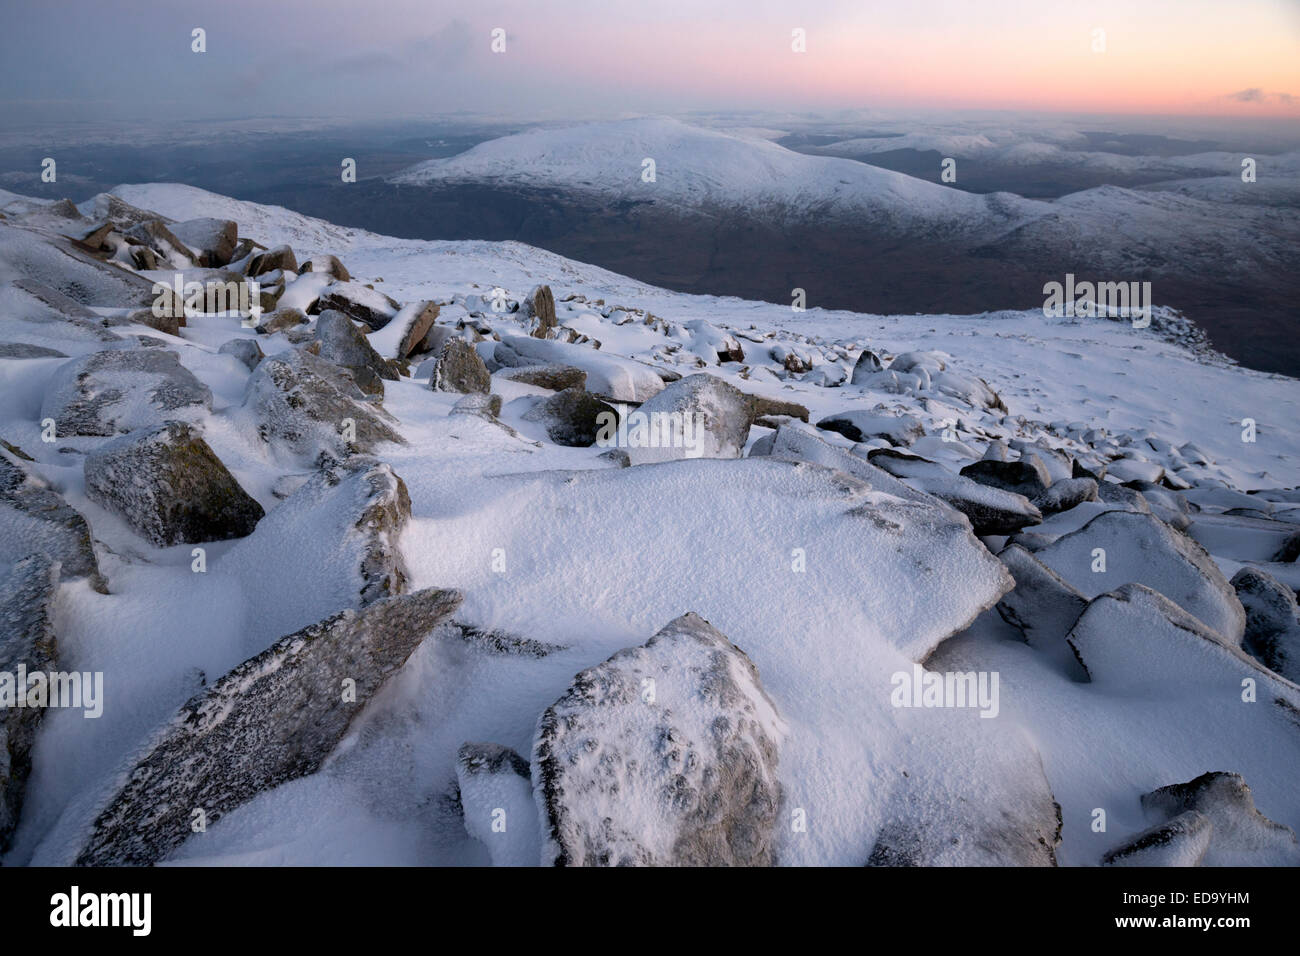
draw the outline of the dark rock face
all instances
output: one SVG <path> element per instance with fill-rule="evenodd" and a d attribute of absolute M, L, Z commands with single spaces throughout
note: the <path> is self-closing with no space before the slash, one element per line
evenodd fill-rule
<path fill-rule="evenodd" d="M 351 318 L 366 325 L 373 331 L 381 329 L 389 323 L 400 309 L 398 303 L 382 293 L 353 281 L 340 281 L 329 286 L 319 299 L 316 308 L 321 313 L 330 310 L 341 312 Z"/>
<path fill-rule="evenodd" d="M 571 447 L 589 447 L 595 444 L 600 428 L 602 415 L 609 416 L 606 421 L 617 421 L 617 413 L 613 407 L 578 387 L 573 387 L 560 392 L 538 403 L 523 416 L 525 420 L 545 422 L 548 436 L 553 443 Z"/>
<path fill-rule="evenodd" d="M 557 322 L 554 297 L 550 287 L 546 285 L 537 285 L 523 303 L 526 317 L 536 320 L 536 325 L 530 333 L 532 337 L 546 339 L 550 332 L 556 328 Z"/>
<path fill-rule="evenodd" d="M 20 664 L 30 673 L 50 670 L 56 665 L 57 651 L 52 615 L 52 607 L 58 583 L 58 566 L 42 555 L 34 554 L 0 570 L 0 659 L 0 673 L 15 674 Z M 6 850 L 19 820 L 31 767 L 31 748 L 45 708 L 37 707 L 16 707 L 11 700 L 0 711 L 0 851 Z M 17 687 L 16 692 L 23 693 L 27 688 Z"/>
<path fill-rule="evenodd" d="M 942 500 L 967 517 L 977 535 L 1012 535 L 1027 526 L 1041 523 L 1042 513 L 1022 495 L 978 483 L 949 471 L 941 464 L 895 449 L 878 448 L 868 452 L 867 457 L 872 464 L 907 482 L 913 487 Z"/>
<path fill-rule="evenodd" d="M 1141 804 L 1147 812 L 1173 819 L 1190 812 L 1204 816 L 1212 826 L 1204 858 L 1206 865 L 1256 864 L 1300 866 L 1300 846 L 1292 829 L 1268 819 L 1255 806 L 1252 791 L 1240 774 L 1226 772 L 1208 772 L 1186 783 L 1169 785 L 1143 795 Z"/>
<path fill-rule="evenodd" d="M 851 385 L 863 385 L 869 375 L 882 371 L 883 367 L 881 361 L 873 351 L 864 349 L 854 366 L 850 381 Z"/>
<path fill-rule="evenodd" d="M 464 393 L 489 393 L 491 386 L 491 376 L 475 348 L 461 339 L 449 339 L 442 348 L 431 376 L 430 386 L 433 390 Z"/>
<path fill-rule="evenodd" d="M 206 267 L 218 267 L 230 264 L 237 243 L 238 229 L 235 221 L 210 218 L 201 218 L 172 224 L 171 232 L 196 253 L 199 264 Z"/>
<path fill-rule="evenodd" d="M 502 377 L 515 381 L 558 392 L 573 388 L 585 389 L 587 376 L 585 371 L 574 366 L 558 365 L 539 365 L 508 369 L 501 372 Z"/>
<path fill-rule="evenodd" d="M 41 418 L 54 418 L 58 434 L 98 436 L 111 436 L 180 416 L 175 413 L 189 409 L 197 411 L 211 410 L 212 392 L 181 364 L 178 353 L 166 350 L 139 348 L 98 352 L 63 364 L 52 376 L 42 403 Z M 145 400 L 142 406 L 138 399 L 142 394 Z"/>
<path fill-rule="evenodd" d="M 18 560 L 26 554 L 36 553 L 60 563 L 60 578 L 68 580 L 85 577 L 96 591 L 107 593 L 93 547 L 90 528 L 84 517 L 38 477 L 27 473 L 0 454 L 0 527 L 3 531 L 4 547 L 0 547 L 0 554 L 7 560 Z"/>
<path fill-rule="evenodd" d="M 774 830 L 783 797 L 776 771 L 784 724 L 761 686 L 756 669 L 743 653 L 697 615 L 687 614 L 670 623 L 643 646 L 628 649 L 577 675 L 570 689 L 540 719 L 533 761 L 550 842 L 548 853 L 556 865 L 771 865 L 774 861 Z"/>
<path fill-rule="evenodd" d="M 103 445 L 86 456 L 84 467 L 87 496 L 120 515 L 137 531 L 158 546 L 225 540 L 249 535 L 266 512 L 241 487 L 193 426 L 171 421 L 151 430 L 135 432 Z"/>
<path fill-rule="evenodd" d="M 1102 859 L 1103 866 L 1200 866 L 1209 847 L 1213 832 L 1213 825 L 1207 817 L 1194 811 L 1188 811 L 1145 830 L 1121 846 L 1107 852 Z"/>
<path fill-rule="evenodd" d="M 1046 467 L 1036 458 L 1031 456 L 1018 461 L 999 461 L 991 459 L 983 459 L 961 468 L 960 474 L 982 484 L 1023 495 L 1032 501 L 1046 493 L 1052 482 Z"/>
<path fill-rule="evenodd" d="M 896 447 L 910 445 L 924 434 L 924 427 L 914 416 L 903 414 L 897 415 L 864 411 L 850 411 L 823 418 L 816 424 L 817 428 L 836 432 L 855 442 L 864 442 L 874 438 L 883 438 Z"/>
<path fill-rule="evenodd" d="M 304 350 L 296 349 L 271 356 L 260 363 L 250 378 L 243 406 L 255 419 L 260 437 L 266 442 L 283 441 L 294 453 L 316 459 L 322 455 L 339 460 L 357 452 L 368 453 L 382 441 L 405 442 L 393 426 L 395 422 L 380 406 L 369 402 L 346 371 Z"/>
<path fill-rule="evenodd" d="M 316 322 L 316 337 L 320 344 L 319 356 L 349 371 L 357 385 L 365 394 L 383 395 L 383 379 L 395 381 L 400 378 L 396 370 L 370 344 L 362 332 L 349 317 L 338 311 L 329 310 L 321 313 Z"/>
<path fill-rule="evenodd" d="M 1268 668 L 1295 683 L 1300 683 L 1300 610 L 1293 590 L 1259 569 L 1247 566 L 1239 569 L 1230 582 L 1243 606 L 1246 616 L 1243 648 Z"/>
<path fill-rule="evenodd" d="M 255 255 L 249 260 L 245 275 L 252 278 L 279 270 L 297 272 L 298 268 L 296 256 L 288 245 L 281 245 Z"/>
<path fill-rule="evenodd" d="M 347 610 L 279 640 L 275 645 L 237 667 L 203 693 L 191 699 L 155 737 L 148 752 L 124 778 L 120 790 L 94 822 L 92 831 L 76 862 L 80 865 L 150 865 L 163 859 L 188 838 L 194 809 L 203 808 L 209 824 L 258 795 L 287 781 L 314 773 L 343 737 L 355 716 L 437 625 L 447 620 L 462 601 L 457 591 L 428 589 L 374 603 L 361 611 Z"/>
<path fill-rule="evenodd" d="M 440 313 L 440 306 L 435 302 L 422 301 L 403 308 L 394 321 L 406 321 L 406 328 L 402 340 L 398 345 L 397 358 L 406 358 L 419 351 L 434 325 Z"/>

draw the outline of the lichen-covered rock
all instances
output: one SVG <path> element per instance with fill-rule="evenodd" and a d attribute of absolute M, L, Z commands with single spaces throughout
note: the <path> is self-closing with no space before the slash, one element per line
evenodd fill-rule
<path fill-rule="evenodd" d="M 40 554 L 34 554 L 0 570 L 0 674 L 16 675 L 20 664 L 30 673 L 52 670 L 57 657 L 52 607 L 59 576 L 57 564 Z M 27 688 L 14 686 L 5 691 L 0 687 L 0 853 L 7 849 L 20 816 L 31 767 L 31 750 L 45 708 L 16 706 L 15 694 L 26 692 Z"/>
<path fill-rule="evenodd" d="M 255 331 L 259 334 L 272 334 L 282 331 L 287 331 L 301 325 L 309 324 L 310 320 L 306 314 L 299 309 L 291 307 L 279 308 L 264 316 L 262 320 L 256 327 Z"/>
<path fill-rule="evenodd" d="M 569 388 L 539 402 L 523 415 L 524 420 L 545 423 L 548 437 L 555 444 L 572 447 L 589 447 L 596 442 L 603 421 L 617 421 L 617 413 L 614 408 L 579 387 Z"/>
<path fill-rule="evenodd" d="M 533 757 L 534 774 L 549 836 L 547 855 L 557 865 L 769 865 L 775 862 L 774 833 L 782 798 L 777 768 L 779 746 L 785 734 L 784 723 L 761 686 L 757 670 L 744 653 L 698 616 L 688 613 L 668 624 L 644 645 L 627 649 L 576 676 L 571 687 L 540 719 Z"/>
<path fill-rule="evenodd" d="M 499 374 L 502 378 L 558 392 L 573 388 L 585 389 L 587 375 L 583 370 L 572 366 L 552 364 L 503 369 Z"/>
<path fill-rule="evenodd" d="M 253 339 L 243 338 L 237 338 L 226 342 L 218 350 L 218 354 L 225 354 L 233 356 L 243 364 L 251 371 L 256 368 L 265 356 L 257 342 Z"/>
<path fill-rule="evenodd" d="M 431 390 L 464 393 L 488 393 L 491 388 L 491 376 L 482 360 L 473 346 L 458 338 L 452 338 L 445 343 L 438 357 L 430 379 Z"/>
<path fill-rule="evenodd" d="M 1239 569 L 1230 582 L 1243 606 L 1246 616 L 1243 648 L 1268 668 L 1295 683 L 1300 683 L 1300 610 L 1293 590 L 1258 568 L 1248 566 Z"/>
<path fill-rule="evenodd" d="M 101 351 L 64 363 L 52 375 L 41 406 L 41 418 L 54 418 L 57 435 L 111 436 L 158 424 L 162 421 L 197 417 L 212 408 L 212 392 L 180 363 L 179 354 L 168 350 L 140 348 Z"/>
<path fill-rule="evenodd" d="M 121 515 L 135 530 L 158 546 L 225 540 L 250 535 L 265 513 L 260 504 L 246 493 L 194 427 L 182 422 L 169 422 L 149 430 L 140 430 L 106 443 L 87 455 L 84 464 L 86 491 L 90 499 Z"/>
<path fill-rule="evenodd" d="M 428 589 L 374 603 L 361 611 L 346 610 L 288 636 L 242 664 L 186 704 L 156 735 L 132 770 L 121 781 L 121 788 L 96 819 L 76 862 L 81 865 L 150 865 L 163 859 L 190 836 L 193 810 L 202 808 L 209 824 L 268 789 L 317 771 L 371 697 L 406 660 L 432 630 L 450 617 L 462 600 L 457 591 Z"/>
<path fill-rule="evenodd" d="M 512 749 L 491 743 L 466 743 L 459 749 L 457 757 L 457 780 L 466 831 L 486 846 L 495 866 L 536 866 L 540 858 L 541 839 L 537 807 L 534 800 L 529 763 Z"/>
<path fill-rule="evenodd" d="M 338 311 L 328 310 L 321 313 L 316 322 L 316 337 L 320 344 L 319 356 L 349 371 L 359 388 L 367 394 L 383 396 L 383 379 L 397 381 L 400 377 L 392 365 L 373 348 L 362 332 L 349 317 Z"/>
<path fill-rule="evenodd" d="M 59 563 L 61 580 L 86 578 L 91 587 L 103 594 L 107 589 L 99 569 L 92 542 L 90 527 L 83 516 L 70 505 L 42 479 L 13 463 L 0 452 L 0 563 L 11 564 L 34 552 Z"/>
<path fill-rule="evenodd" d="M 411 503 L 406 485 L 388 464 L 363 456 L 358 456 L 326 468 L 314 480 L 331 486 L 348 480 L 358 484 L 360 505 L 354 529 L 362 535 L 364 541 L 360 571 L 362 585 L 360 601 L 362 605 L 404 592 L 408 575 L 397 540 L 411 519 Z"/>
<path fill-rule="evenodd" d="M 395 422 L 379 405 L 367 401 L 347 371 L 301 348 L 274 354 L 261 362 L 250 377 L 242 410 L 251 417 L 260 437 L 268 443 L 281 442 L 294 454 L 318 461 L 323 456 L 339 460 L 355 453 L 369 453 L 382 441 L 405 442 L 394 428 Z"/>
<path fill-rule="evenodd" d="M 386 295 L 357 282 L 349 281 L 338 281 L 329 286 L 320 297 L 316 307 L 322 313 L 328 310 L 338 311 L 357 321 L 364 323 L 373 331 L 381 330 L 394 318 L 400 307 L 398 303 Z"/>
<path fill-rule="evenodd" d="M 557 325 L 554 297 L 549 285 L 537 285 L 523 302 L 523 309 L 526 319 L 531 319 L 534 324 L 530 334 L 534 338 L 545 339 Z"/>

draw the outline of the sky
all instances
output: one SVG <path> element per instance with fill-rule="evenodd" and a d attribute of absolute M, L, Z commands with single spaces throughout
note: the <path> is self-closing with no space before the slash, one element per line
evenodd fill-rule
<path fill-rule="evenodd" d="M 112 120 L 198 120 L 281 116 L 354 120 L 434 117 L 465 113 L 483 116 L 576 118 L 690 110 L 993 109 L 1297 119 L 1300 115 L 1300 0 L 812 0 L 802 3 L 767 0 L 460 0 L 204 0 L 0 0 L 0 122 L 15 125 Z M 192 30 L 205 30 L 206 52 L 193 52 Z M 495 29 L 504 30 L 505 52 L 491 50 Z M 804 30 L 804 52 L 794 51 L 794 30 Z"/>

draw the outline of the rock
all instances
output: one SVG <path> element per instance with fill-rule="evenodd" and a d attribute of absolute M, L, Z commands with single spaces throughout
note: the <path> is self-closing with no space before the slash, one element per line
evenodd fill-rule
<path fill-rule="evenodd" d="M 1267 668 L 1300 685 L 1300 611 L 1294 591 L 1260 569 L 1247 566 L 1238 570 L 1230 582 L 1243 606 L 1246 617 L 1243 648 Z"/>
<path fill-rule="evenodd" d="M 502 408 L 502 397 L 495 394 L 471 393 L 457 401 L 449 412 L 450 415 L 472 415 L 494 420 L 499 416 Z"/>
<path fill-rule="evenodd" d="M 760 424 L 759 419 L 768 419 L 782 417 L 786 417 L 808 423 L 810 413 L 807 407 L 797 403 L 772 399 L 751 394 L 746 396 L 749 406 L 751 420 L 756 424 Z M 773 424 L 765 427 L 777 427 Z"/>
<path fill-rule="evenodd" d="M 430 379 L 430 386 L 432 390 L 466 393 L 488 393 L 491 388 L 491 376 L 475 348 L 462 340 L 453 338 L 446 341 L 438 358 Z"/>
<path fill-rule="evenodd" d="M 396 370 L 371 345 L 364 334 L 346 314 L 332 310 L 322 311 L 316 321 L 315 336 L 320 343 L 319 356 L 349 371 L 358 387 L 366 394 L 382 396 L 384 392 L 383 379 L 397 381 L 400 377 Z"/>
<path fill-rule="evenodd" d="M 218 267 L 228 265 L 232 260 L 238 238 L 237 225 L 234 221 L 211 218 L 200 218 L 172 224 L 171 232 L 196 254 L 199 265 L 207 267 Z"/>
<path fill-rule="evenodd" d="M 187 268 L 197 264 L 198 257 L 159 218 L 141 222 L 126 230 L 124 234 L 128 241 L 133 241 L 152 250 L 160 264 L 165 263 L 176 268 Z"/>
<path fill-rule="evenodd" d="M 394 428 L 395 421 L 378 405 L 366 401 L 348 372 L 304 350 L 293 349 L 270 356 L 261 362 L 250 377 L 242 407 L 264 442 L 281 441 L 295 454 L 319 461 L 322 456 L 339 460 L 351 454 L 372 452 L 378 443 L 388 441 L 404 444 L 405 440 Z"/>
<path fill-rule="evenodd" d="M 1154 462 L 1133 458 L 1118 458 L 1110 462 L 1107 467 L 1107 475 L 1123 483 L 1135 481 L 1144 481 L 1154 484 L 1159 482 L 1165 473 L 1164 467 Z"/>
<path fill-rule="evenodd" d="M 580 387 L 572 387 L 539 402 L 523 415 L 524 420 L 546 423 L 547 434 L 551 441 L 557 444 L 572 447 L 588 447 L 595 444 L 603 423 L 617 423 L 618 415 L 614 408 L 586 392 Z"/>
<path fill-rule="evenodd" d="M 1245 613 L 1232 587 L 1204 548 L 1153 516 L 1125 511 L 1106 511 L 1089 521 L 1082 529 L 1066 535 L 1036 553 L 1036 557 L 1089 599 L 1129 582 L 1145 585 L 1163 594 L 1233 644 L 1240 644 L 1245 628 Z M 1093 572 L 1098 547 L 1104 551 L 1105 572 Z"/>
<path fill-rule="evenodd" d="M 1033 501 L 1044 495 L 1051 484 L 1051 478 L 1041 460 L 1033 456 L 1016 461 L 1007 461 L 985 458 L 967 465 L 960 470 L 961 475 L 979 483 L 1019 494 Z"/>
<path fill-rule="evenodd" d="M 1202 814 L 1190 811 L 1143 831 L 1123 845 L 1108 852 L 1102 858 L 1103 865 L 1112 866 L 1164 867 L 1189 867 L 1200 866 L 1210 845 L 1213 829 L 1211 821 Z"/>
<path fill-rule="evenodd" d="M 60 579 L 67 580 L 86 578 L 93 589 L 101 593 L 108 593 L 93 547 L 90 527 L 83 516 L 73 508 L 41 478 L 26 471 L 0 454 L 0 564 L 11 564 L 33 553 L 58 563 Z"/>
<path fill-rule="evenodd" d="M 862 385 L 867 381 L 869 376 L 881 371 L 883 367 L 878 356 L 870 350 L 864 349 L 855 364 L 851 374 L 850 385 Z"/>
<path fill-rule="evenodd" d="M 285 271 L 298 272 L 298 265 L 296 257 L 292 249 L 287 245 L 279 245 L 261 253 L 256 254 L 249 260 L 246 270 L 246 275 L 252 278 L 276 271 Z"/>
<path fill-rule="evenodd" d="M 332 283 L 323 293 L 316 304 L 317 311 L 323 313 L 328 310 L 338 311 L 357 321 L 364 323 L 373 331 L 381 330 L 394 318 L 400 308 L 398 303 L 386 295 L 359 283 L 350 281 Z"/>
<path fill-rule="evenodd" d="M 840 387 L 846 380 L 848 374 L 844 368 L 836 364 L 829 363 L 818 366 L 803 376 L 800 381 L 806 385 L 828 388 Z"/>
<path fill-rule="evenodd" d="M 181 364 L 179 355 L 174 351 L 140 348 L 101 351 L 64 363 L 52 375 L 41 405 L 41 418 L 54 418 L 58 435 L 112 436 L 137 428 L 153 426 L 165 420 L 196 416 L 212 408 L 212 392 Z"/>
<path fill-rule="evenodd" d="M 403 307 L 394 318 L 392 324 L 403 331 L 396 348 L 396 358 L 406 358 L 419 351 L 429 335 L 440 313 L 440 305 L 427 301 L 420 301 Z"/>
<path fill-rule="evenodd" d="M 696 319 L 684 323 L 684 328 L 692 334 L 691 351 L 707 364 L 720 364 L 744 361 L 744 351 L 737 338 L 703 319 Z"/>
<path fill-rule="evenodd" d="M 573 388 L 584 389 L 586 384 L 586 372 L 573 366 L 559 365 L 540 365 L 503 369 L 500 374 L 502 378 L 558 392 Z"/>
<path fill-rule="evenodd" d="M 933 376 L 931 384 L 932 389 L 942 395 L 956 399 L 974 408 L 994 409 L 1005 413 L 1007 409 L 1000 396 L 990 388 L 983 379 L 961 376 L 945 371 Z"/>
<path fill-rule="evenodd" d="M 1109 504 L 1118 506 L 1124 510 L 1148 514 L 1152 513 L 1149 503 L 1141 492 L 1123 485 L 1108 481 L 1101 481 L 1098 485 L 1097 497 L 1099 501 Z"/>
<path fill-rule="evenodd" d="M 0 358 L 9 359 L 68 358 L 67 354 L 50 348 L 24 343 L 0 343 Z"/>
<path fill-rule="evenodd" d="M 183 543 L 218 541 L 249 535 L 266 512 L 245 492 L 193 426 L 180 422 L 169 422 L 149 430 L 140 430 L 109 442 L 87 454 L 84 464 L 86 493 L 91 500 L 121 515 L 134 529 L 160 548 Z"/>
<path fill-rule="evenodd" d="M 315 256 L 303 263 L 298 271 L 303 272 L 312 272 L 329 275 L 340 281 L 351 281 L 351 275 L 338 258 L 331 254 Z"/>
<path fill-rule="evenodd" d="M 1020 545 L 1010 544 L 997 555 L 1015 580 L 1015 588 L 1004 596 L 997 606 L 998 613 L 1006 622 L 1019 630 L 1029 645 L 1051 656 L 1059 671 L 1079 680 L 1087 679 L 1087 673 L 1067 641 L 1067 636 L 1088 605 L 1087 599 Z"/>
<path fill-rule="evenodd" d="M 0 690 L 0 852 L 7 850 L 20 818 L 31 768 L 31 752 L 45 707 L 16 706 L 15 694 L 27 694 L 28 686 L 16 686 L 19 665 L 29 674 L 51 671 L 56 666 L 57 650 L 53 619 L 53 606 L 58 584 L 59 572 L 57 564 L 40 554 L 33 554 L 0 570 L 0 674 L 11 675 L 8 690 Z"/>
<path fill-rule="evenodd" d="M 798 375 L 811 371 L 813 367 L 813 359 L 811 353 L 806 349 L 790 347 L 783 344 L 779 344 L 772 347 L 769 351 L 770 358 L 781 365 L 789 374 Z"/>
<path fill-rule="evenodd" d="M 12 317 L 25 322 L 42 326 L 41 333 L 54 333 L 55 337 L 81 341 L 118 342 L 121 338 L 102 326 L 96 314 L 66 294 L 28 278 L 18 278 L 10 284 L 17 293 L 14 297 Z"/>
<path fill-rule="evenodd" d="M 969 518 L 977 535 L 1007 535 L 1043 521 L 1041 512 L 1022 495 L 985 485 L 952 473 L 938 463 L 893 449 L 875 449 L 866 454 L 871 463 L 920 490 L 944 501 Z"/>
<path fill-rule="evenodd" d="M 1096 501 L 1098 496 L 1098 483 L 1092 478 L 1066 478 L 1054 481 L 1046 491 L 1034 498 L 1032 502 L 1045 516 L 1068 510 L 1086 501 Z"/>
<path fill-rule="evenodd" d="M 776 763 L 786 726 L 762 688 L 757 670 L 744 653 L 698 616 L 689 613 L 672 621 L 641 647 L 629 648 L 578 674 L 569 690 L 541 716 L 533 756 L 540 805 L 548 832 L 547 854 L 556 865 L 665 865 L 698 866 L 771 865 L 782 798 Z"/>
<path fill-rule="evenodd" d="M 1300 528 L 1291 533 L 1269 560 L 1273 562 L 1296 562 L 1300 555 Z"/>
<path fill-rule="evenodd" d="M 273 334 L 281 331 L 285 331 L 310 322 L 308 316 L 299 309 L 290 307 L 277 309 L 265 315 L 255 329 L 258 334 Z"/>
<path fill-rule="evenodd" d="M 618 438 L 618 447 L 624 447 L 633 465 L 684 458 L 740 458 L 748 438 L 752 413 L 749 397 L 722 379 L 701 373 L 686 377 L 670 385 L 627 415 L 626 445 Z M 606 441 L 608 445 L 614 446 L 616 441 Z"/>
<path fill-rule="evenodd" d="M 218 350 L 218 354 L 227 354 L 236 358 L 252 372 L 265 356 L 257 342 L 253 339 L 245 338 L 237 338 L 224 343 Z"/>
<path fill-rule="evenodd" d="M 536 866 L 540 860 L 541 834 L 528 761 L 511 749 L 492 743 L 466 743 L 459 749 L 457 757 L 457 778 L 466 831 L 486 846 L 494 866 Z"/>
<path fill-rule="evenodd" d="M 766 455 L 786 460 L 813 463 L 851 476 L 873 490 L 883 492 L 905 500 L 925 504 L 935 509 L 951 510 L 936 499 L 901 481 L 867 460 L 823 440 L 812 431 L 788 425 L 782 425 L 771 435 L 757 441 L 751 446 L 750 457 Z"/>
<path fill-rule="evenodd" d="M 1169 785 L 1143 795 L 1141 802 L 1147 812 L 1173 819 L 1190 812 L 1203 816 L 1212 825 L 1210 839 L 1202 861 L 1208 866 L 1245 865 L 1300 866 L 1300 848 L 1293 830 L 1269 819 L 1257 810 L 1250 788 L 1238 773 L 1208 772 L 1187 783 Z"/>
<path fill-rule="evenodd" d="M 523 302 L 524 317 L 535 321 L 536 325 L 530 332 L 531 338 L 546 339 L 551 331 L 556 328 L 557 321 L 554 298 L 550 287 L 546 285 L 537 285 Z"/>
<path fill-rule="evenodd" d="M 863 442 L 875 437 L 885 438 L 893 446 L 907 446 L 924 434 L 924 429 L 919 420 L 908 414 L 892 415 L 866 411 L 848 411 L 822 419 L 816 424 L 817 428 L 836 432 L 855 442 Z"/>
<path fill-rule="evenodd" d="M 119 782 L 120 789 L 97 818 L 76 863 L 91 866 L 150 865 L 165 859 L 190 836 L 193 810 L 203 808 L 209 825 L 257 795 L 286 782 L 316 772 L 345 735 L 357 714 L 434 628 L 448 619 L 462 601 L 459 592 L 428 589 L 376 602 L 361 611 L 346 610 L 285 637 L 264 652 L 243 663 L 190 701 L 155 735 L 145 756 Z M 341 692 L 344 685 L 355 691 L 354 698 Z"/>
<path fill-rule="evenodd" d="M 664 381 L 653 367 L 640 362 L 611 355 L 603 355 L 596 350 L 585 346 L 519 336 L 506 336 L 494 347 L 493 358 L 499 366 L 512 368 L 545 364 L 568 365 L 582 369 L 587 375 L 586 389 L 609 403 L 640 403 L 648 400 L 665 387 Z"/>

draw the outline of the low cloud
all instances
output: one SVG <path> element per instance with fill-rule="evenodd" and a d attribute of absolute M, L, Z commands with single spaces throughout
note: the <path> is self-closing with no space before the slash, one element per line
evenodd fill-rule
<path fill-rule="evenodd" d="M 1260 104 L 1272 101 L 1287 105 L 1291 105 L 1296 101 L 1296 97 L 1292 94 L 1284 92 L 1268 92 L 1258 88 L 1249 88 L 1228 94 L 1226 98 L 1239 102 Z"/>

